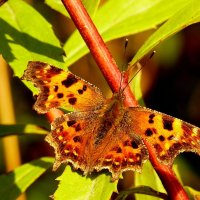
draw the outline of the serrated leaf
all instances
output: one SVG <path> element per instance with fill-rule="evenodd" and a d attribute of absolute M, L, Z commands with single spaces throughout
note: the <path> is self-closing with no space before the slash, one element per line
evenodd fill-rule
<path fill-rule="evenodd" d="M 149 38 L 139 50 L 136 54 L 132 61 L 131 60 L 130 65 L 133 65 L 139 61 L 142 57 L 153 49 L 162 41 L 181 30 L 190 25 L 199 22 L 200 18 L 200 1 L 198 0 L 189 0 L 186 5 L 176 13 L 175 13 L 173 17 L 171 18 L 159 28 L 156 32 L 152 34 Z"/>
<path fill-rule="evenodd" d="M 117 181 L 113 182 L 111 182 L 111 175 L 101 174 L 95 177 L 90 176 L 90 177 L 83 176 L 79 174 L 76 172 L 72 172 L 71 168 L 68 165 L 65 169 L 65 170 L 61 176 L 57 179 L 60 182 L 58 188 L 54 194 L 55 200 L 64 200 L 68 199 L 69 200 L 86 200 L 84 199 L 91 200 L 95 200 L 110 199 L 111 195 L 114 191 L 117 191 Z"/>
<path fill-rule="evenodd" d="M 61 0 L 45 0 L 45 3 L 53 9 L 59 12 L 65 16 L 69 18 L 70 17 Z M 89 0 L 83 0 L 82 2 L 85 7 L 87 11 L 90 15 L 91 17 L 94 16 L 99 5 L 100 1 L 101 0 L 93 0 L 87 1 Z"/>
<path fill-rule="evenodd" d="M 41 135 L 47 134 L 50 132 L 45 129 L 45 128 L 37 126 L 38 125 L 28 124 L 19 124 L 15 125 L 0 125 L 0 137 L 4 137 L 10 135 L 18 135 L 35 134 L 43 134 Z"/>
<path fill-rule="evenodd" d="M 48 157 L 44 157 L 39 159 L 38 159 L 31 162 L 23 165 L 17 168 L 13 171 L 9 173 L 6 175 L 1 175 L 0 178 L 0 186 L 1 184 L 0 191 L 0 195 L 1 199 L 7 200 L 11 200 L 15 199 L 29 187 L 32 183 L 50 167 L 52 166 L 53 160 L 53 159 Z"/>
<path fill-rule="evenodd" d="M 166 193 L 166 192 L 161 182 L 161 181 L 149 161 L 148 161 L 144 164 L 141 175 L 140 173 L 135 173 L 135 186 L 138 186 L 143 185 L 148 186 L 152 188 L 157 191 L 164 193 Z M 145 200 L 153 200 L 157 199 L 155 197 L 145 196 Z M 142 196 L 138 194 L 136 196 L 136 200 L 140 200 L 143 196 Z"/>
<path fill-rule="evenodd" d="M 20 0 L 16 1 L 14 0 L 10 0 L 0 7 L 0 36 L 1 40 L 0 45 L 0 52 L 3 56 L 6 61 L 12 68 L 16 76 L 21 77 L 25 68 L 26 68 L 28 61 L 33 60 L 37 60 L 46 62 L 63 67 L 64 65 L 62 56 L 63 50 L 61 49 L 59 41 L 56 37 L 53 31 L 51 26 L 37 11 L 24 1 Z"/>
<path fill-rule="evenodd" d="M 122 0 L 114 1 L 116 0 L 111 0 L 104 3 L 102 7 L 98 10 L 94 18 L 94 22 L 103 38 L 105 42 L 106 41 L 133 34 L 138 33 L 142 31 L 154 28 L 159 24 L 163 22 L 169 18 L 180 9 L 185 6 L 187 2 L 183 0 L 170 1 L 166 0 L 142 0 L 138 1 L 132 0 L 127 1 L 126 3 Z M 67 67 L 73 63 L 89 51 L 78 32 L 75 32 L 69 39 L 64 46 L 64 49 L 67 53 L 67 57 L 66 61 Z"/>

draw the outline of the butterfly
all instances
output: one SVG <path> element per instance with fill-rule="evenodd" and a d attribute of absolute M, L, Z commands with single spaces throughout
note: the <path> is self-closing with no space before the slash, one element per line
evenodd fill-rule
<path fill-rule="evenodd" d="M 200 128 L 173 117 L 144 107 L 128 107 L 124 105 L 124 97 L 122 93 L 115 94 L 109 99 L 105 98 L 98 88 L 68 71 L 63 70 L 46 63 L 33 61 L 28 63 L 28 66 L 23 75 L 23 79 L 30 81 L 40 90 L 34 108 L 39 113 L 46 113 L 53 108 L 64 108 L 66 109 L 73 108 L 74 111 L 56 118 L 51 125 L 51 133 L 47 134 L 46 141 L 55 149 L 55 161 L 53 167 L 54 171 L 63 163 L 71 163 L 74 169 L 78 169 L 82 170 L 84 175 L 87 175 L 94 171 L 100 171 L 103 169 L 107 169 L 111 172 L 113 180 L 117 180 L 122 172 L 130 170 L 135 171 L 141 171 L 142 165 L 149 157 L 148 151 L 143 141 L 145 140 L 149 142 L 155 150 L 159 162 L 167 166 L 171 166 L 175 158 L 180 152 L 187 151 L 191 151 L 200 155 Z"/>

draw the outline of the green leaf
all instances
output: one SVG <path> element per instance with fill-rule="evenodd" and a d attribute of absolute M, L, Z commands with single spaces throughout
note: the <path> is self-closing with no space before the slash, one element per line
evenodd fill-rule
<path fill-rule="evenodd" d="M 198 0 L 189 0 L 186 5 L 180 9 L 176 14 L 165 23 L 153 34 L 152 34 L 149 38 L 139 50 L 133 59 L 130 63 L 130 65 L 133 65 L 139 61 L 142 57 L 153 49 L 162 41 L 181 30 L 190 25 L 199 22 L 200 18 L 200 1 Z"/>
<path fill-rule="evenodd" d="M 137 72 L 132 72 L 132 74 L 129 70 L 130 74 L 129 72 L 130 80 L 129 79 L 130 83 L 131 84 L 129 84 L 133 93 L 137 100 L 139 104 L 139 105 L 144 106 L 145 106 L 145 104 L 143 98 L 141 84 L 142 72 L 140 71 L 141 72 L 137 71 L 140 70 L 141 66 L 138 62 L 137 64 L 134 68 L 130 68 L 130 69 L 134 69 L 137 68 L 136 71 Z"/>
<path fill-rule="evenodd" d="M 195 190 L 192 188 L 188 186 L 184 187 L 188 195 L 190 200 L 199 200 L 200 198 L 200 191 Z"/>
<path fill-rule="evenodd" d="M 59 40 L 56 37 L 53 31 L 51 26 L 37 11 L 24 1 L 20 0 L 10 0 L 0 7 L 0 36 L 1 40 L 0 45 L 0 52 L 3 56 L 6 61 L 13 68 L 15 76 L 21 77 L 25 68 L 26 68 L 28 61 L 33 60 L 37 60 L 46 62 L 63 67 L 64 67 L 63 59 L 62 55 L 63 51 L 60 46 Z"/>
<path fill-rule="evenodd" d="M 69 18 L 70 18 L 70 17 L 61 0 L 45 0 L 45 3 L 50 7 L 60 13 Z"/>
<path fill-rule="evenodd" d="M 85 177 L 87 176 L 82 176 L 76 172 L 72 172 L 71 168 L 68 165 L 65 169 L 65 170 L 61 176 L 58 179 L 60 182 L 57 190 L 54 195 L 55 199 L 58 200 L 72 200 L 76 199 L 83 200 L 87 199 L 88 200 L 95 200 L 110 199 L 112 193 L 116 191 L 117 191 L 117 181 L 113 182 L 111 182 L 111 177 L 110 175 L 102 174 L 99 175 L 94 177 L 95 176 L 91 176 Z"/>
<path fill-rule="evenodd" d="M 163 22 L 169 18 L 180 9 L 186 5 L 187 1 L 181 0 L 172 1 L 164 0 L 139 0 L 141 1 L 130 0 L 125 3 L 124 0 L 120 0 L 116 1 L 115 0 L 111 0 L 104 3 L 102 7 L 98 10 L 94 18 L 94 22 L 98 29 L 104 40 L 107 41 L 122 37 L 129 35 L 138 33 L 142 31 L 154 28 L 159 24 Z M 80 36 L 80 34 L 76 31 L 69 39 L 64 46 L 64 49 L 67 53 L 67 57 L 66 61 L 67 67 L 73 63 L 81 57 L 85 55 L 89 51 L 85 44 Z"/>
<path fill-rule="evenodd" d="M 135 173 L 135 185 L 138 186 L 143 185 L 148 186 L 157 191 L 164 193 L 166 193 L 166 192 L 161 182 L 161 181 L 156 173 L 154 169 L 151 165 L 149 161 L 148 161 L 144 164 L 141 175 L 140 173 Z M 145 196 L 145 200 L 149 200 L 156 199 L 149 196 Z M 136 200 L 142 199 L 143 196 L 142 196 L 138 194 L 136 196 Z"/>
<path fill-rule="evenodd" d="M 37 126 L 32 124 L 18 124 L 16 125 L 0 125 L 0 137 L 4 137 L 10 135 L 16 135 L 33 134 L 42 134 L 42 135 L 50 133 L 49 132 L 49 131 L 42 127 Z"/>
<path fill-rule="evenodd" d="M 59 12 L 65 16 L 69 18 L 70 17 L 68 13 L 61 0 L 45 0 L 45 3 L 53 9 Z M 91 17 L 94 16 L 99 5 L 100 1 L 101 0 L 93 0 L 87 1 L 89 0 L 83 0 L 82 2 L 85 7 L 87 11 L 90 15 Z"/>
<path fill-rule="evenodd" d="M 149 195 L 153 197 L 157 197 L 162 199 L 166 199 L 167 200 L 168 198 L 168 196 L 164 193 L 159 192 L 155 190 L 150 187 L 146 186 L 138 186 L 140 187 L 130 188 L 132 189 L 123 190 L 123 191 L 119 193 L 118 198 L 117 196 L 116 200 L 125 200 L 128 195 L 136 193 L 141 194 Z M 145 198 L 146 200 L 146 195 Z"/>
<path fill-rule="evenodd" d="M 0 191 L 0 195 L 1 199 L 7 200 L 11 200 L 15 199 L 29 187 L 32 183 L 50 167 L 51 167 L 53 162 L 53 158 L 45 157 L 39 159 L 23 165 L 15 169 L 15 170 L 11 172 L 6 175 L 1 175 L 0 178 L 0 186 L 1 184 Z"/>
<path fill-rule="evenodd" d="M 97 10 L 100 3 L 100 0 L 93 0 L 87 1 L 89 0 L 83 0 L 82 2 L 85 7 L 91 18 L 93 18 L 93 16 L 95 16 Z"/>

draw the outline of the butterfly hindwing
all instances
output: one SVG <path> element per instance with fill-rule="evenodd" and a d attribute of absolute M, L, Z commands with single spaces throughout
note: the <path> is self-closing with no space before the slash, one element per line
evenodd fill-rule
<path fill-rule="evenodd" d="M 112 180 L 117 180 L 122 172 L 130 170 L 133 171 L 141 171 L 143 163 L 148 159 L 148 152 L 141 138 L 133 133 L 132 130 L 127 127 L 122 126 L 121 122 L 119 125 L 115 127 L 106 135 L 104 139 L 102 139 L 102 144 L 98 149 L 97 147 L 97 152 L 100 152 L 95 156 L 99 159 L 95 159 L 98 161 L 96 167 L 97 171 L 101 171 L 100 170 L 105 168 L 109 170 L 112 174 Z"/>
<path fill-rule="evenodd" d="M 127 114 L 121 115 L 117 121 L 115 114 L 112 109 L 106 109 L 102 108 L 101 110 L 82 112 L 75 112 L 68 114 L 56 119 L 52 124 L 52 132 L 47 136 L 46 140 L 54 147 L 56 155 L 56 160 L 54 166 L 54 170 L 63 162 L 71 162 L 75 168 L 80 168 L 86 175 L 94 171 L 99 171 L 103 169 L 108 169 L 112 174 L 113 180 L 118 179 L 121 172 L 129 170 L 140 171 L 143 163 L 148 159 L 148 152 L 140 136 L 136 135 L 132 130 L 129 124 L 129 119 Z M 118 103 L 112 105 L 115 107 L 119 107 Z M 109 107 L 109 104 L 105 104 L 105 107 Z"/>
<path fill-rule="evenodd" d="M 88 112 L 74 112 L 72 113 L 66 114 L 56 119 L 52 124 L 52 129 L 51 133 L 47 135 L 46 139 L 55 150 L 56 157 L 54 165 L 54 171 L 58 168 L 61 163 L 67 162 L 72 163 L 73 167 L 77 169 L 79 168 L 87 174 L 91 171 L 89 166 L 90 160 L 89 154 L 92 158 L 91 152 L 91 148 L 90 141 L 93 140 L 93 131 L 95 128 L 95 124 L 99 122 L 96 114 Z"/>
<path fill-rule="evenodd" d="M 104 103 L 105 99 L 99 89 L 80 78 L 71 73 L 58 68 L 43 62 L 29 62 L 28 67 L 25 71 L 23 78 L 24 79 L 32 81 L 40 90 L 37 100 L 33 108 L 40 113 L 44 113 L 48 112 L 52 108 L 61 107 L 65 109 L 69 109 L 72 108 L 76 110 L 91 110 L 97 107 L 101 107 Z"/>
<path fill-rule="evenodd" d="M 163 163 L 168 165 L 172 165 L 175 157 L 181 152 L 186 151 L 190 151 L 198 153 L 200 156 L 200 129 L 194 126 L 179 119 L 170 116 L 147 108 L 141 107 L 134 107 L 129 109 L 129 113 L 132 120 L 132 128 L 135 133 L 141 135 L 142 138 L 148 141 L 154 147 L 157 154 L 158 159 Z"/>

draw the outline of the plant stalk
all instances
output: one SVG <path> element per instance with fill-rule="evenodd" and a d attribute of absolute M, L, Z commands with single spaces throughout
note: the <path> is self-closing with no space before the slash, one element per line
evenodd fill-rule
<path fill-rule="evenodd" d="M 9 78 L 9 72 L 7 64 L 6 64 L 1 55 L 0 56 L 0 78 L 1 82 L 0 87 L 0 124 L 16 124 L 12 98 L 10 85 Z M 3 144 L 4 156 L 6 171 L 7 172 L 9 172 L 13 170 L 21 164 L 20 150 L 19 146 L 18 137 L 16 136 L 7 136 L 2 139 Z M 26 198 L 25 194 L 23 194 L 17 199 L 20 200 L 25 200 Z"/>
<path fill-rule="evenodd" d="M 102 38 L 96 28 L 90 17 L 84 7 L 80 0 L 63 0 L 62 1 L 70 16 L 88 47 L 94 59 L 107 81 L 110 87 L 114 93 L 118 92 L 120 88 L 124 88 L 127 84 L 127 79 L 123 78 L 121 85 L 119 80 L 123 77 L 120 76 L 122 76 L 116 63 L 108 49 L 105 44 Z M 128 86 L 124 92 L 124 93 L 126 97 L 126 103 L 129 105 L 134 106 L 138 105 L 136 98 L 133 95 L 129 87 Z"/>

